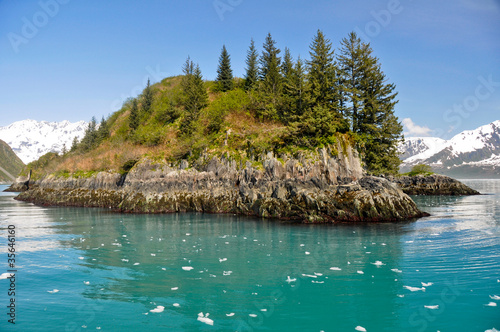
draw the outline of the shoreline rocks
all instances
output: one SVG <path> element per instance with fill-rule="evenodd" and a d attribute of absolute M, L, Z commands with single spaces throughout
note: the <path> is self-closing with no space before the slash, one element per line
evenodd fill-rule
<path fill-rule="evenodd" d="M 57 177 L 50 175 L 30 183 L 30 189 L 21 193 L 16 199 L 44 205 L 96 207 L 110 208 L 122 212 L 145 213 L 197 212 L 216 213 L 231 213 L 307 223 L 362 222 L 377 222 L 400 221 L 421 217 L 428 214 L 419 210 L 413 200 L 394 184 L 383 178 L 365 176 L 356 151 L 349 147 L 342 149 L 319 149 L 313 158 L 292 158 L 285 156 L 280 160 L 269 154 L 260 158 L 261 164 L 254 166 L 249 162 L 243 165 L 223 157 L 219 158 L 203 156 L 190 167 L 185 162 L 179 167 L 144 159 L 135 165 L 128 174 L 101 172 L 88 178 Z"/>
<path fill-rule="evenodd" d="M 426 176 L 421 175 L 413 176 L 409 176 L 391 177 L 387 179 L 395 183 L 407 194 L 410 195 L 455 195 L 459 196 L 468 195 L 479 195 L 479 192 L 467 186 L 459 181 L 444 175 L 434 174 Z"/>

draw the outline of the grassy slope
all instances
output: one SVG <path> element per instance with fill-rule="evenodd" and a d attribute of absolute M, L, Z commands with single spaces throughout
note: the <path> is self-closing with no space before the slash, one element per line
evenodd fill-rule
<path fill-rule="evenodd" d="M 13 176 L 16 177 L 20 172 L 24 166 L 24 164 L 21 160 L 12 150 L 8 144 L 1 140 L 0 141 L 0 167 L 4 169 Z M 6 174 L 0 169 L 0 182 L 12 182 L 11 177 Z"/>
<path fill-rule="evenodd" d="M 151 114 L 142 118 L 139 128 L 133 133 L 129 127 L 129 118 L 131 102 L 126 102 L 121 109 L 111 115 L 107 120 L 110 130 L 110 137 L 95 148 L 85 153 L 74 151 L 61 156 L 52 153 L 42 157 L 25 168 L 24 173 L 33 168 L 35 178 L 48 173 L 67 175 L 73 173 L 89 175 L 97 171 L 108 170 L 118 171 L 127 161 L 147 156 L 155 160 L 176 164 L 182 159 L 193 161 L 197 159 L 201 153 L 232 158 L 242 162 L 250 160 L 255 162 L 261 154 L 271 151 L 278 153 L 283 152 L 295 154 L 301 148 L 288 145 L 285 140 L 291 129 L 282 123 L 256 118 L 254 110 L 256 97 L 242 90 L 242 79 L 236 79 L 236 89 L 225 93 L 214 91 L 214 82 L 205 82 L 209 95 L 209 105 L 201 111 L 193 133 L 189 135 L 182 135 L 178 129 L 184 111 L 181 105 L 181 76 L 167 78 L 153 85 L 154 100 Z M 181 116 L 174 120 L 169 117 L 173 112 Z M 225 137 L 229 138 L 225 144 Z"/>

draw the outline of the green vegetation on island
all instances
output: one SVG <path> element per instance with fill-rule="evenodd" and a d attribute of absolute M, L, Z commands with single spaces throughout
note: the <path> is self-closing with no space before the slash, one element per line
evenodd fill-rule
<path fill-rule="evenodd" d="M 142 94 L 125 102 L 121 108 L 99 124 L 93 117 L 84 137 L 80 142 L 75 139 L 70 150 L 60 155 L 52 154 L 44 156 L 26 168 L 34 168 L 34 175 L 45 173 L 69 174 L 107 170 L 120 171 L 125 163 L 147 156 L 154 160 L 162 160 L 174 164 L 183 159 L 192 162 L 205 153 L 245 162 L 259 163 L 259 156 L 268 152 L 294 155 L 326 146 L 333 146 L 338 142 L 348 142 L 359 150 L 364 167 L 369 174 L 397 174 L 400 161 L 397 152 L 397 145 L 402 139 L 402 127 L 394 113 L 396 102 L 395 84 L 388 83 L 378 58 L 374 56 L 370 45 L 364 42 L 353 32 L 341 41 L 339 50 L 335 50 L 331 41 L 319 30 L 310 43 L 309 59 L 294 58 L 288 47 L 281 51 L 270 33 L 266 36 L 260 55 L 252 38 L 247 54 L 244 78 L 233 77 L 229 50 L 223 45 L 221 52 L 215 81 L 204 81 L 200 67 L 188 57 L 182 69 L 183 75 L 166 78 L 155 84 L 148 83 Z"/>
<path fill-rule="evenodd" d="M 431 166 L 426 164 L 416 164 L 418 165 L 414 165 L 410 171 L 410 172 L 402 174 L 404 176 L 415 176 L 420 175 L 427 176 L 435 174 L 433 171 Z"/>

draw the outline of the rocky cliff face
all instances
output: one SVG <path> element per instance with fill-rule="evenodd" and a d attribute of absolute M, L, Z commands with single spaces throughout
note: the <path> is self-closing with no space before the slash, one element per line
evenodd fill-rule
<path fill-rule="evenodd" d="M 261 157 L 261 163 L 254 167 L 248 161 L 244 166 L 228 159 L 203 156 L 190 167 L 185 160 L 177 167 L 144 159 L 133 167 L 127 175 L 103 172 L 89 178 L 57 178 L 51 175 L 33 183 L 28 190 L 19 195 L 18 199 L 46 205 L 85 206 L 104 207 L 126 212 L 151 213 L 183 212 L 190 211 L 213 213 L 234 213 L 307 222 L 388 221 L 406 220 L 424 215 L 416 206 L 414 202 L 395 185 L 385 179 L 364 176 L 356 151 L 348 147 L 341 150 L 340 145 L 335 149 L 320 149 L 311 157 L 300 156 L 296 159 L 284 156 L 280 161 L 271 154 Z"/>

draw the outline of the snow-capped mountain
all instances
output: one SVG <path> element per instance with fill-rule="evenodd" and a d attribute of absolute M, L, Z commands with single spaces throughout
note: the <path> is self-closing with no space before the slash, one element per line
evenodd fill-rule
<path fill-rule="evenodd" d="M 474 177 L 485 176 L 491 176 L 500 177 L 500 119 L 487 125 L 482 126 L 474 130 L 463 131 L 449 140 L 445 140 L 433 137 L 412 137 L 406 138 L 405 143 L 399 147 L 402 161 L 401 170 L 406 172 L 414 165 L 422 163 L 431 165 L 435 171 L 449 175 Z"/>
<path fill-rule="evenodd" d="M 48 152 L 62 152 L 64 144 L 68 150 L 69 149 L 75 136 L 79 139 L 83 137 L 88 124 L 87 122 L 83 121 L 72 123 L 68 121 L 57 122 L 37 121 L 29 119 L 15 122 L 5 127 L 0 127 L 0 138 L 7 143 L 22 161 L 26 164 L 38 158 Z"/>

